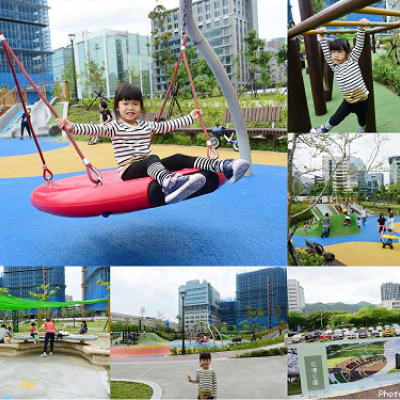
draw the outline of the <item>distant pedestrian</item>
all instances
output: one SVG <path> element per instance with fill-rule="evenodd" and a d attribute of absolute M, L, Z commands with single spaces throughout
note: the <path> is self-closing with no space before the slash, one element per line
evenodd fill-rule
<path fill-rule="evenodd" d="M 41 328 L 39 328 L 38 332 L 45 328 L 46 332 L 45 337 L 44 350 L 41 356 L 46 358 L 47 354 L 47 348 L 49 340 L 50 342 L 50 356 L 54 355 L 53 354 L 53 350 L 55 333 L 57 330 L 54 323 L 49 316 L 47 319 L 46 317 L 46 321 L 44 324 Z"/>
<path fill-rule="evenodd" d="M 382 213 L 381 213 L 379 218 L 377 221 L 377 225 L 378 231 L 380 234 L 380 240 L 383 244 L 383 241 L 384 243 L 383 236 L 385 233 L 387 227 L 386 224 L 386 218 L 384 218 L 384 214 Z"/>
<path fill-rule="evenodd" d="M 23 137 L 25 128 L 27 129 L 30 140 L 31 138 L 31 132 L 29 122 L 31 118 L 31 108 L 27 108 L 27 113 L 23 113 L 21 117 L 21 127 L 20 140 L 23 140 Z"/>
<path fill-rule="evenodd" d="M 357 217 L 357 226 L 361 231 L 361 221 L 360 217 Z"/>
<path fill-rule="evenodd" d="M 323 236 L 329 237 L 330 233 L 330 220 L 329 213 L 326 213 L 323 219 L 322 220 L 322 231 L 321 238 L 325 237 Z"/>
<path fill-rule="evenodd" d="M 388 227 L 390 226 L 391 229 L 394 229 L 394 211 L 390 208 L 388 208 Z"/>
<path fill-rule="evenodd" d="M 367 225 L 366 224 L 367 218 L 367 214 L 366 209 L 363 209 L 361 213 L 361 215 L 363 226 Z"/>

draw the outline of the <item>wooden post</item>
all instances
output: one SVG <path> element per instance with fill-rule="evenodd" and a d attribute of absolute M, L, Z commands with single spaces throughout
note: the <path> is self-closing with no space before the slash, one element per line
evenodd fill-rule
<path fill-rule="evenodd" d="M 311 125 L 308 108 L 302 72 L 302 69 L 297 38 L 288 39 L 288 76 L 291 76 L 288 80 L 288 131 L 296 133 L 305 133 L 310 131 Z"/>
<path fill-rule="evenodd" d="M 319 50 L 320 46 L 315 35 L 304 35 L 304 41 L 306 52 L 307 63 L 311 86 L 314 104 L 314 107 L 316 115 L 323 115 L 327 113 L 326 105 L 324 96 L 323 77 L 320 61 L 320 52 Z M 305 20 L 313 15 L 313 7 L 312 0 L 299 0 L 299 5 L 302 21 Z"/>

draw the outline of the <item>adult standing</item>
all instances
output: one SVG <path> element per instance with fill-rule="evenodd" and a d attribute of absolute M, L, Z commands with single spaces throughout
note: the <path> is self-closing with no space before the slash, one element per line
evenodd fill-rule
<path fill-rule="evenodd" d="M 107 123 L 112 121 L 112 116 L 111 112 L 106 108 L 108 107 L 107 103 L 103 100 L 101 100 L 99 104 L 100 120 L 99 124 L 107 124 Z M 99 137 L 95 136 L 88 143 L 89 145 L 93 145 L 98 143 L 98 138 Z"/>
<path fill-rule="evenodd" d="M 364 208 L 361 213 L 361 215 L 363 226 L 367 225 L 366 224 L 367 216 L 367 212 L 365 208 Z"/>
<path fill-rule="evenodd" d="M 49 340 L 50 340 L 50 356 L 54 355 L 53 354 L 53 350 L 55 333 L 57 330 L 53 321 L 52 322 L 49 316 L 47 319 L 46 317 L 46 321 L 44 324 L 38 331 L 41 331 L 44 327 L 46 331 L 45 337 L 44 350 L 44 351 L 41 356 L 46 358 L 47 354 L 47 348 Z"/>
<path fill-rule="evenodd" d="M 30 128 L 29 121 L 31 118 L 31 114 L 30 116 L 31 110 L 31 108 L 27 108 L 27 113 L 23 113 L 21 117 L 21 127 L 20 140 L 23 140 L 24 131 L 25 129 L 26 128 L 28 132 L 29 138 L 31 138 L 31 132 Z"/>
<path fill-rule="evenodd" d="M 329 213 L 326 213 L 324 218 L 322 220 L 322 231 L 321 238 L 325 237 L 323 236 L 329 237 L 330 233 L 330 222 Z"/>
<path fill-rule="evenodd" d="M 390 208 L 388 208 L 388 227 L 391 227 L 389 228 L 394 229 L 394 211 Z"/>
<path fill-rule="evenodd" d="M 383 236 L 386 230 L 386 218 L 385 218 L 383 213 L 381 213 L 379 218 L 377 221 L 378 232 L 380 233 L 381 237 L 380 236 L 380 240 L 383 244 L 383 241 L 384 243 Z"/>

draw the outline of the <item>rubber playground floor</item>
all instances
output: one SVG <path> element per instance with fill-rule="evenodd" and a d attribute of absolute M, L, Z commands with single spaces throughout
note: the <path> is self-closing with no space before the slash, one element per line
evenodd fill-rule
<path fill-rule="evenodd" d="M 298 248 L 306 248 L 305 239 L 311 242 L 318 242 L 323 246 L 326 252 L 331 252 L 335 254 L 336 259 L 348 266 L 398 266 L 400 258 L 400 244 L 398 239 L 393 239 L 393 250 L 386 246 L 384 250 L 380 241 L 380 236 L 377 230 L 377 217 L 372 217 L 367 219 L 366 225 L 361 227 L 361 233 L 354 235 L 342 236 L 323 238 L 314 236 L 302 235 L 294 235 L 292 238 L 293 245 Z M 400 218 L 396 216 L 393 236 L 400 236 Z"/>
<path fill-rule="evenodd" d="M 400 125 L 398 117 L 398 111 L 400 108 L 400 97 L 383 85 L 374 81 L 375 112 L 377 132 L 392 133 L 400 132 Z M 330 117 L 335 113 L 343 99 L 342 95 L 337 85 L 336 79 L 334 77 L 334 85 L 332 95 L 332 100 L 326 103 L 327 113 L 321 116 L 316 116 L 309 77 L 303 68 L 303 78 L 306 92 L 308 108 L 310 114 L 311 124 L 313 128 L 321 125 L 327 122 Z M 330 131 L 333 133 L 346 133 L 357 132 L 359 126 L 355 114 L 350 114 L 344 121 Z"/>
<path fill-rule="evenodd" d="M 286 265 L 286 174 L 286 153 L 253 152 L 253 176 L 244 178 L 234 185 L 226 184 L 216 192 L 177 204 L 133 213 L 82 219 L 61 217 L 40 212 L 30 204 L 30 193 L 44 182 L 42 175 L 42 164 L 32 140 L 0 139 L 0 190 L 2 203 L 1 214 L 2 227 L 0 234 L 0 265 L 207 265 Z M 80 159 L 70 144 L 48 138 L 39 138 L 46 162 L 56 179 L 85 173 Z M 95 167 L 101 170 L 116 168 L 111 143 L 106 143 L 90 146 L 80 140 L 79 146 Z M 162 158 L 177 153 L 206 156 L 206 148 L 159 145 L 153 145 L 153 152 Z M 239 154 L 231 150 L 222 149 L 219 158 L 238 158 Z"/>

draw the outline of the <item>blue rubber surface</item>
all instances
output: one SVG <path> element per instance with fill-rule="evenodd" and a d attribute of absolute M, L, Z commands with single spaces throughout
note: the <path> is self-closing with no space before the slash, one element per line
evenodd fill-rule
<path fill-rule="evenodd" d="M 234 185 L 226 184 L 220 189 L 213 193 L 173 205 L 126 214 L 114 215 L 106 219 L 101 217 L 80 219 L 59 217 L 38 211 L 30 204 L 30 193 L 43 182 L 43 177 L 0 179 L 1 204 L 0 265 L 115 265 L 222 265 L 278 266 L 287 264 L 286 247 L 286 211 L 287 195 L 286 182 L 287 168 L 254 164 L 254 176 L 244 178 Z M 57 179 L 71 175 L 57 175 Z"/>
<path fill-rule="evenodd" d="M 30 139 L 26 131 L 25 130 L 24 140 L 16 139 L 0 139 L 0 157 L 3 157 L 21 155 L 34 154 L 38 152 L 35 144 L 34 139 Z M 46 151 L 59 149 L 67 146 L 71 143 L 67 142 L 60 142 L 53 139 L 45 138 L 37 138 L 42 151 Z M 40 163 L 40 158 L 38 162 Z"/>
<path fill-rule="evenodd" d="M 377 229 L 377 221 L 378 217 L 372 217 L 368 218 L 365 226 L 361 225 L 361 233 L 354 235 L 324 238 L 312 236 L 296 236 L 298 235 L 292 237 L 292 242 L 295 247 L 305 248 L 306 246 L 304 238 L 311 242 L 317 242 L 324 246 L 332 245 L 337 244 L 348 242 L 380 242 L 380 235 Z M 393 230 L 393 236 L 400 236 L 400 233 Z M 400 221 L 400 217 L 396 217 L 395 222 Z M 393 239 L 394 243 L 398 242 L 398 239 Z"/>

